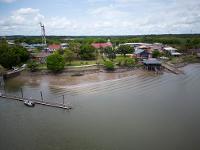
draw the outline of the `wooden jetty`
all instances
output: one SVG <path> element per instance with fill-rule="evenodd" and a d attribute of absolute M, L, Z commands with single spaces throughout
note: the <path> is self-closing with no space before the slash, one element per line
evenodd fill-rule
<path fill-rule="evenodd" d="M 179 70 L 179 69 L 174 67 L 172 64 L 166 63 L 162 63 L 162 66 L 168 70 L 175 74 L 183 74 L 183 71 Z"/>
<path fill-rule="evenodd" d="M 64 109 L 68 110 L 72 109 L 72 107 L 64 104 L 65 103 L 59 104 L 61 103 L 56 103 L 44 101 L 33 99 L 30 100 L 32 101 L 36 104 L 43 105 L 43 106 L 47 106 L 51 107 Z M 21 101 L 28 100 L 25 98 L 17 97 L 13 96 L 5 95 L 6 94 L 1 94 L 0 97 L 3 98 L 14 100 Z"/>
<path fill-rule="evenodd" d="M 7 73 L 3 76 L 7 79 L 8 78 L 15 77 L 19 75 L 20 75 L 20 74 L 24 69 L 25 68 L 21 68 L 19 69 L 6 72 Z"/>

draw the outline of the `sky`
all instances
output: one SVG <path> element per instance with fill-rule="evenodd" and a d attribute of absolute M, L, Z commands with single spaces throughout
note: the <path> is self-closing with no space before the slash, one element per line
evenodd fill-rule
<path fill-rule="evenodd" d="M 47 36 L 48 35 L 63 35 L 68 36 L 91 35 L 132 35 L 155 34 L 175 34 L 200 33 L 200 0 L 48 0 L 0 0 L 0 36 L 13 35 L 40 35 L 41 33 L 39 22 L 42 22 L 45 26 Z"/>

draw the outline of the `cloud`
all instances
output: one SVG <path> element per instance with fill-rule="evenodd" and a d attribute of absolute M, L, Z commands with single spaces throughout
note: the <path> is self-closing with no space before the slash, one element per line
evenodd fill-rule
<path fill-rule="evenodd" d="M 22 8 L 17 10 L 13 12 L 12 12 L 11 16 L 6 18 L 1 19 L 0 24 L 0 32 L 7 34 L 7 33 L 14 34 L 29 34 L 27 33 L 33 34 L 36 30 L 36 26 L 39 26 L 39 22 L 43 20 L 44 18 L 44 16 L 40 14 L 39 10 L 38 9 L 28 8 Z"/>
<path fill-rule="evenodd" d="M 70 20 L 65 17 L 52 17 L 48 18 L 41 14 L 39 9 L 27 8 L 22 8 L 15 11 L 13 11 L 10 17 L 1 19 L 0 22 L 0 33 L 6 35 L 20 34 L 29 35 L 39 35 L 40 33 L 40 28 L 39 23 L 41 22 L 45 24 L 46 30 L 49 35 L 52 34 L 56 34 L 58 35 L 64 33 L 72 33 L 71 31 L 75 30 L 77 27 L 77 23 L 74 21 Z"/>
<path fill-rule="evenodd" d="M 17 1 L 15 0 L 0 0 L 0 2 L 7 3 L 11 3 Z"/>
<path fill-rule="evenodd" d="M 149 4 L 147 0 L 131 0 L 89 0 L 87 2 L 92 3 L 98 2 L 102 5 L 91 5 L 85 9 L 84 14 L 75 15 L 81 17 L 74 17 L 73 13 L 67 16 L 60 14 L 60 15 L 55 12 L 55 16 L 48 17 L 41 13 L 40 9 L 26 8 L 22 8 L 12 12 L 10 16 L 6 18 L 0 18 L 0 33 L 6 35 L 18 34 L 33 35 L 40 35 L 40 29 L 39 22 L 41 21 L 45 24 L 47 35 L 109 35 L 152 34 L 175 33 L 190 33 L 192 29 L 194 33 L 200 33 L 200 1 L 192 0 L 188 1 L 178 0 L 172 2 L 172 0 L 166 0 L 165 2 L 157 0 L 153 0 Z M 166 1 L 168 1 L 168 5 L 166 5 Z"/>

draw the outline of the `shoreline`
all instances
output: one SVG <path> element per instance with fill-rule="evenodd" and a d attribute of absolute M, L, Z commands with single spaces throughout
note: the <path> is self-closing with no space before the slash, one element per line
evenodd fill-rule
<path fill-rule="evenodd" d="M 10 78 L 10 79 L 6 81 L 9 84 L 11 84 L 15 82 L 18 82 L 18 84 L 25 85 L 31 85 L 33 86 L 42 84 L 46 84 L 50 85 L 54 87 L 65 87 L 78 86 L 91 84 L 100 82 L 105 81 L 120 79 L 126 77 L 132 76 L 149 75 L 155 75 L 155 73 L 149 72 L 144 70 L 140 68 L 128 69 L 127 68 L 123 69 L 121 68 L 114 72 L 102 71 L 101 70 L 97 72 L 85 72 L 84 75 L 78 76 L 72 76 L 71 74 L 67 73 L 58 74 L 48 73 L 43 74 L 39 73 L 33 73 L 35 74 L 25 71 L 24 71 L 18 76 L 14 78 Z"/>
<path fill-rule="evenodd" d="M 11 84 L 14 82 L 18 82 L 18 84 L 25 85 L 30 85 L 34 86 L 42 84 L 46 84 L 50 85 L 54 87 L 59 87 L 64 88 L 69 87 L 86 85 L 91 84 L 95 84 L 101 82 L 115 80 L 125 78 L 125 77 L 136 76 L 140 77 L 141 76 L 156 76 L 161 75 L 151 71 L 147 71 L 142 68 L 143 67 L 126 68 L 122 67 L 124 68 L 119 68 L 114 71 L 107 71 L 102 69 L 96 70 L 89 70 L 81 72 L 84 74 L 75 76 L 73 74 L 77 73 L 77 71 L 73 72 L 69 72 L 67 71 L 57 74 L 51 73 L 48 71 L 41 72 L 41 71 L 34 72 L 30 72 L 26 70 L 25 70 L 18 76 L 5 81 Z M 178 66 L 180 69 L 188 65 L 188 62 L 186 65 L 184 62 L 184 65 L 182 64 Z M 161 72 L 164 73 L 169 73 L 171 72 L 165 69 Z M 80 69 L 79 72 L 80 73 Z"/>

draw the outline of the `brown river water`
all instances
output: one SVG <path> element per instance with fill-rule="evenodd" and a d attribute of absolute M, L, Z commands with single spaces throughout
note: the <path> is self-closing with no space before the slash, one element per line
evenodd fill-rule
<path fill-rule="evenodd" d="M 31 75 L 33 76 L 22 75 L 5 82 L 6 93 L 12 95 L 21 96 L 20 89 L 22 88 L 25 97 L 30 97 L 40 99 L 40 91 L 42 91 L 45 100 L 55 102 L 62 102 L 62 95 L 65 95 L 65 101 L 70 102 L 74 108 L 70 111 L 36 105 L 34 108 L 25 107 L 21 102 L 0 98 L 0 150 L 135 150 L 200 150 L 200 144 L 199 131 L 200 123 L 200 64 L 194 64 L 183 67 L 184 74 L 177 75 L 165 72 L 164 74 L 158 75 L 138 70 L 121 73 L 96 73 L 78 77 L 74 77 L 59 75 Z"/>

